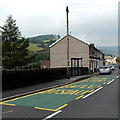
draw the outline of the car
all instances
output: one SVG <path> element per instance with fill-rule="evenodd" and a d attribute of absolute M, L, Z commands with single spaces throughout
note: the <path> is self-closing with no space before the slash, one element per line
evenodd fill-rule
<path fill-rule="evenodd" d="M 117 68 L 118 70 L 118 64 L 114 63 L 112 64 L 116 70 Z"/>
<path fill-rule="evenodd" d="M 115 69 L 114 65 L 110 65 L 111 70 L 114 70 Z"/>
<path fill-rule="evenodd" d="M 99 68 L 99 73 L 102 74 L 111 74 L 112 70 L 111 70 L 110 66 L 103 66 Z"/>

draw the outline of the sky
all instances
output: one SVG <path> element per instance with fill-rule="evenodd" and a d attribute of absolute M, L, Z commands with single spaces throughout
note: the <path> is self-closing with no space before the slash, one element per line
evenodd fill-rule
<path fill-rule="evenodd" d="M 62 37 L 67 34 L 66 33 L 66 6 L 68 6 L 69 10 L 69 28 L 70 34 L 85 42 L 89 44 L 94 43 L 96 47 L 105 46 L 114 46 L 118 45 L 118 1 L 120 0 L 0 0 L 0 26 L 4 25 L 6 20 L 9 15 L 11 15 L 14 17 L 12 18 L 16 20 L 16 23 L 24 37 L 28 37 L 46 34 L 58 34 Z"/>

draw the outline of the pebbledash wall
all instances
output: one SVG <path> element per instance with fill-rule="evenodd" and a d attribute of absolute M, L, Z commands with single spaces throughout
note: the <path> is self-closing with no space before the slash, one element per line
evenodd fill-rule
<path fill-rule="evenodd" d="M 48 47 L 50 47 L 50 68 L 54 68 L 67 67 L 67 35 L 62 38 L 58 40 Z M 70 59 L 68 60 L 71 61 L 71 58 L 83 58 L 82 65 L 82 67 L 89 67 L 87 68 L 91 69 L 90 66 L 91 68 L 90 57 L 90 45 L 86 43 L 81 40 L 80 40 L 75 37 L 71 35 L 69 35 L 69 57 Z M 71 66 L 71 62 L 70 61 L 70 66 Z M 93 60 L 97 60 L 97 61 L 99 60 L 95 59 Z M 92 62 L 93 64 L 95 63 L 93 62 Z M 100 56 L 100 51 L 99 54 Z M 80 62 L 79 64 L 81 64 Z M 97 66 L 98 68 L 98 65 Z"/>

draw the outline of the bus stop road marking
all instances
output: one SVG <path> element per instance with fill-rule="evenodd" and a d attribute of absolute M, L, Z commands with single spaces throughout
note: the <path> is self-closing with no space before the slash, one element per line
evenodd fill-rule
<path fill-rule="evenodd" d="M 83 95 L 81 96 L 80 96 L 74 99 L 76 99 L 77 100 L 84 97 L 84 95 Z"/>
<path fill-rule="evenodd" d="M 17 106 L 14 104 L 10 104 L 2 102 L 0 104 L 4 105 L 13 106 Z"/>
<path fill-rule="evenodd" d="M 15 106 L 15 105 L 30 106 L 35 108 L 38 109 L 52 111 L 57 111 L 67 106 L 69 102 L 73 102 L 71 101 L 76 100 L 83 98 L 85 98 L 101 89 L 103 84 L 109 82 L 114 78 L 110 77 L 101 77 L 97 76 L 99 77 L 90 78 L 77 82 L 75 82 L 71 84 L 64 85 L 60 87 L 54 88 L 47 90 L 42 91 L 27 95 L 25 95 L 21 97 L 19 97 L 2 102 L 0 104 L 6 105 L 10 105 Z"/>
<path fill-rule="evenodd" d="M 69 105 L 67 104 L 64 105 L 58 108 L 53 110 L 54 109 L 49 109 L 37 107 L 33 107 L 36 109 L 46 110 L 51 111 L 57 111 Z"/>

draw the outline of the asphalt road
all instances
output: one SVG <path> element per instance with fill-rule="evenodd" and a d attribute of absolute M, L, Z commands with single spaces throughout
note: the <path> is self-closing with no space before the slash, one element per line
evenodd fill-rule
<path fill-rule="evenodd" d="M 52 90 L 46 91 L 38 94 L 38 93 L 26 97 L 13 99 L 14 100 L 7 101 L 4 103 L 2 103 L 3 110 L 2 111 L 2 118 L 37 118 L 45 120 L 49 118 L 118 118 L 118 79 L 120 78 L 112 78 L 118 76 L 118 71 L 116 70 L 110 75 L 100 75 L 96 77 L 98 78 L 91 78 L 89 82 L 92 80 L 91 84 L 88 85 L 88 80 L 86 81 L 76 83 L 71 86 L 63 86 L 63 88 L 59 88 Z M 72 93 L 69 92 L 65 93 L 65 92 L 68 88 L 72 90 Z M 96 82 L 96 79 L 101 80 L 98 85 L 98 82 Z M 36 109 L 34 105 L 39 105 Z M 81 88 L 80 87 L 81 85 L 86 86 Z M 39 106 L 44 106 L 44 109 L 40 109 L 43 108 Z M 55 108 L 60 105 L 62 107 Z M 64 91 L 59 91 L 64 88 Z M 62 97 L 59 95 L 62 94 Z M 87 85 L 87 89 L 85 88 Z M 36 102 L 32 101 L 36 100 Z M 46 106 L 44 105 L 49 104 Z M 80 94 L 79 95 L 79 96 L 76 95 Z M 78 88 L 79 85 L 79 90 Z M 66 103 L 67 100 L 67 105 Z"/>

